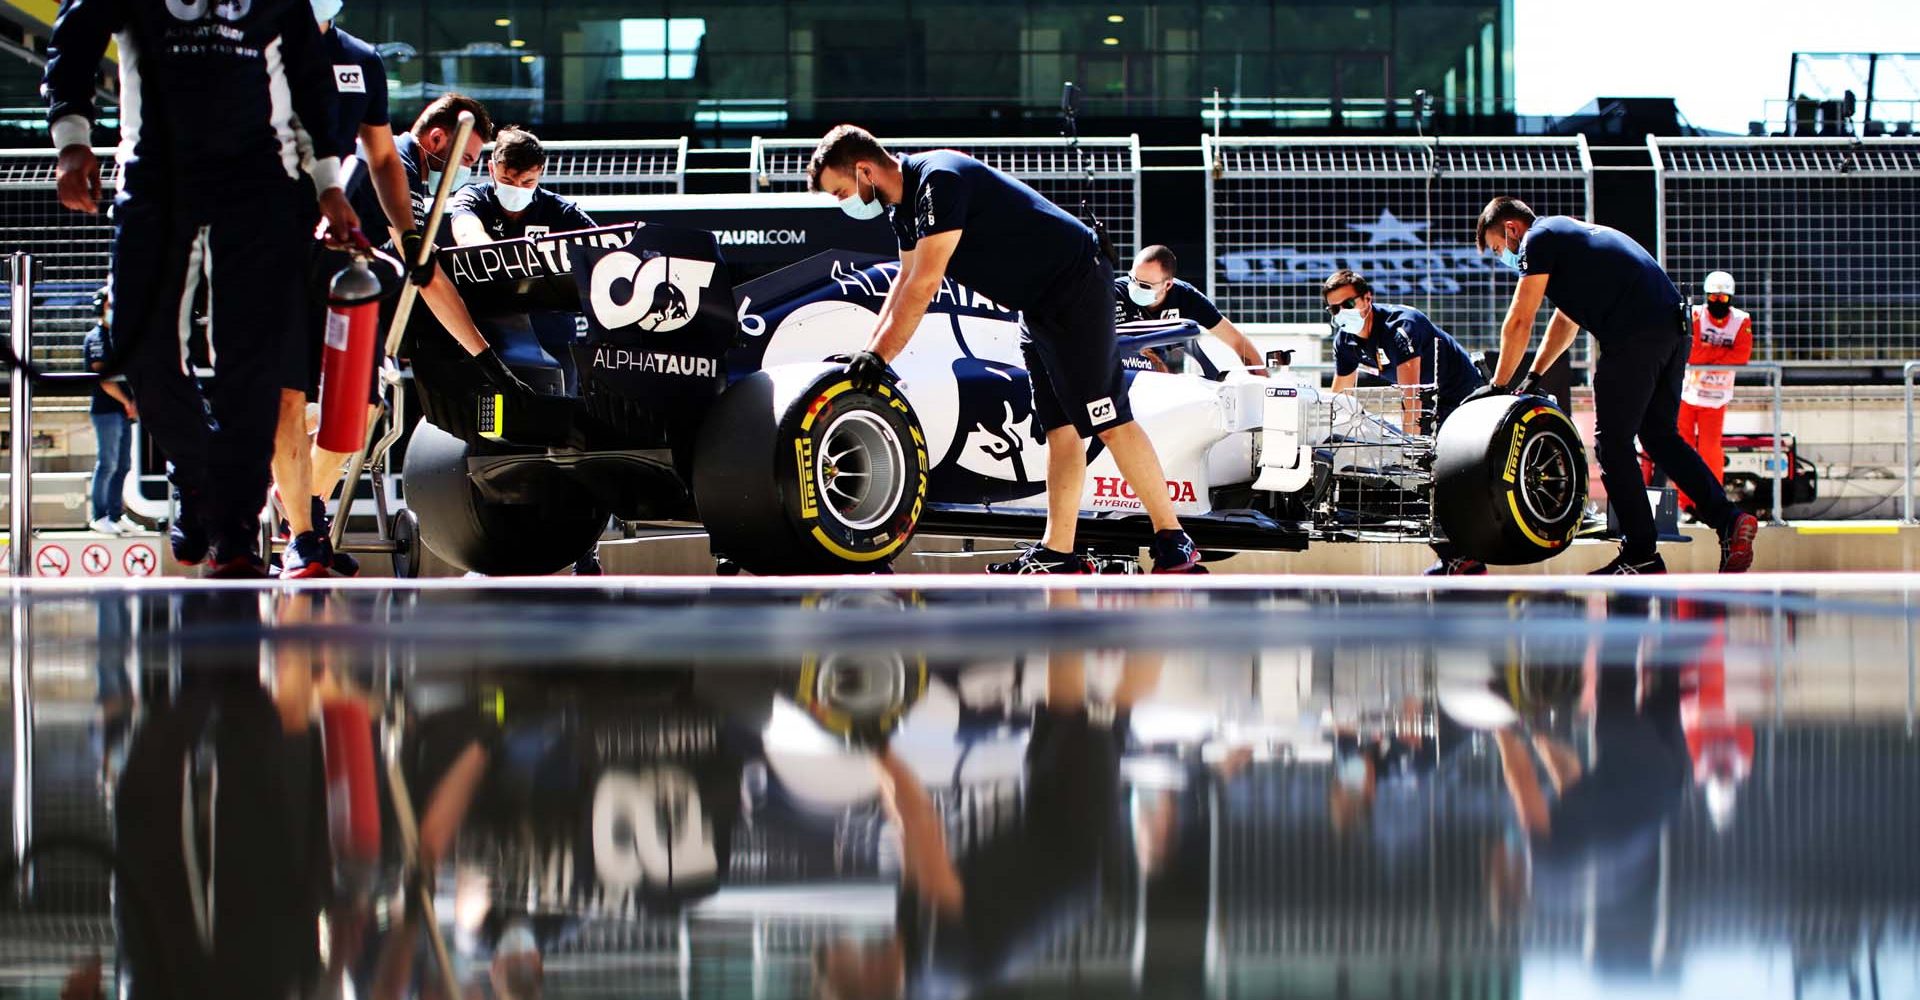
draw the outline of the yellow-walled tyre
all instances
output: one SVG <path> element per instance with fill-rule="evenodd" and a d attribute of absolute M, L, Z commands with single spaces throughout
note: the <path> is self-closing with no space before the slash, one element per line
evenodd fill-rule
<path fill-rule="evenodd" d="M 836 363 L 780 365 L 740 379 L 718 399 L 700 431 L 693 476 L 694 498 L 716 553 L 759 575 L 874 572 L 885 568 L 910 540 L 923 512 L 930 465 L 923 433 L 905 397 L 889 382 L 868 393 L 855 387 Z"/>
<path fill-rule="evenodd" d="M 1544 398 L 1531 396 L 1496 396 L 1465 403 L 1447 418 L 1436 437 L 1434 517 L 1436 525 L 1461 556 L 1497 565 L 1518 565 L 1542 561 L 1566 549 L 1580 526 L 1587 497 L 1587 457 L 1576 428 L 1568 417 Z"/>

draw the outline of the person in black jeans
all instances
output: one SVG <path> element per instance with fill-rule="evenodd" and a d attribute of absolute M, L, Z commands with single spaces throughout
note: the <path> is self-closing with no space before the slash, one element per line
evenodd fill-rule
<path fill-rule="evenodd" d="M 118 535 L 139 529 L 125 518 L 122 493 L 130 462 L 131 424 L 138 419 L 138 413 L 123 376 L 103 376 L 96 384 L 91 399 L 90 414 L 96 437 L 97 456 L 91 482 L 91 529 L 102 534 Z M 103 373 L 108 360 L 107 333 L 111 319 L 110 301 L 107 288 L 103 288 L 93 297 L 98 321 L 84 338 L 83 349 L 89 369 L 96 373 Z"/>
<path fill-rule="evenodd" d="M 1584 326 L 1599 343 L 1592 376 L 1596 418 L 1595 445 L 1607 494 L 1621 526 L 1623 540 L 1620 555 L 1595 575 L 1629 575 L 1667 572 L 1657 549 L 1658 536 L 1634 446 L 1636 434 L 1651 459 L 1695 502 L 1698 518 L 1718 531 L 1721 549 L 1720 572 L 1739 573 L 1751 567 L 1758 520 L 1733 506 L 1710 469 L 1676 429 L 1691 336 L 1687 307 L 1674 283 L 1645 250 L 1619 231 L 1561 216 L 1539 217 L 1517 197 L 1494 198 L 1479 216 L 1476 241 L 1522 275 L 1503 324 L 1499 364 L 1493 382 L 1469 398 L 1506 393 L 1531 342 L 1534 320 L 1544 297 L 1557 307 L 1521 392 L 1530 392 Z"/>

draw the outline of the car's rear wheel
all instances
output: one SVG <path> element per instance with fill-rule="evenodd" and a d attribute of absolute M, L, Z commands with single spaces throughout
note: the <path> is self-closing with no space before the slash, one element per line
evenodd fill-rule
<path fill-rule="evenodd" d="M 1539 562 L 1565 549 L 1580 526 L 1587 496 L 1586 454 L 1573 423 L 1543 398 L 1500 396 L 1475 401 L 1458 408 L 1440 428 L 1436 441 L 1434 523 L 1460 555 L 1493 564 L 1513 565 Z"/>
<path fill-rule="evenodd" d="M 779 365 L 743 378 L 719 398 L 701 430 L 693 479 L 695 499 L 715 552 L 755 574 L 872 572 L 884 568 L 901 551 L 916 527 L 924 505 L 929 463 L 924 438 L 910 408 L 896 387 L 884 383 L 871 393 L 854 387 L 838 364 Z"/>

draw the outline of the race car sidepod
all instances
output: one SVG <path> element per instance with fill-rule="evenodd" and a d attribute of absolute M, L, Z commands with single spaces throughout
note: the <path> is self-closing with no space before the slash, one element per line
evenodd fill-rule
<path fill-rule="evenodd" d="M 1529 564 L 1549 558 L 1569 545 L 1581 523 L 1587 496 L 1587 459 L 1577 431 L 1567 416 L 1547 399 L 1535 396 L 1495 396 L 1463 404 L 1441 425 L 1436 438 L 1434 465 L 1434 524 L 1461 556 L 1501 565 Z"/>
<path fill-rule="evenodd" d="M 897 386 L 884 380 L 872 393 L 855 387 L 839 363 L 779 364 L 740 378 L 719 397 L 699 433 L 693 477 L 693 496 L 715 552 L 755 574 L 873 572 L 885 568 L 910 539 L 924 511 L 930 464 L 925 438 L 913 411 Z"/>

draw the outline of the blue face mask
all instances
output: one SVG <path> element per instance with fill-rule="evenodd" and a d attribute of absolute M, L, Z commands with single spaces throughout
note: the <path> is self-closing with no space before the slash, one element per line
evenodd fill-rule
<path fill-rule="evenodd" d="M 1499 249 L 1497 256 L 1500 263 L 1506 267 L 1516 272 L 1520 271 L 1521 257 L 1512 250 L 1504 248 Z"/>
<path fill-rule="evenodd" d="M 427 166 L 426 181 L 429 196 L 438 190 L 447 160 L 421 148 Z M 469 182 L 472 172 L 472 168 L 463 164 L 455 168 L 453 174 L 452 191 L 457 191 Z M 441 160 L 440 167 L 436 168 L 432 165 L 437 157 Z"/>
<path fill-rule="evenodd" d="M 878 196 L 877 188 L 873 189 L 873 200 L 864 199 L 859 192 L 860 178 L 856 171 L 855 177 L 856 185 L 854 194 L 839 200 L 839 206 L 847 215 L 856 220 L 865 221 L 879 217 L 886 209 Z"/>

